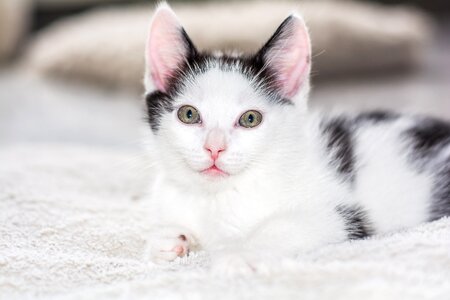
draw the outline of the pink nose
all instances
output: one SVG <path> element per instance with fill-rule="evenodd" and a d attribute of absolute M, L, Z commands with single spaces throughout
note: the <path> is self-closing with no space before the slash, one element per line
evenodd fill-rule
<path fill-rule="evenodd" d="M 212 146 L 208 147 L 205 147 L 206 150 L 210 152 L 210 155 L 213 160 L 216 160 L 219 156 L 219 154 L 225 150 L 225 148 L 219 147 L 219 148 Z"/>
<path fill-rule="evenodd" d="M 222 130 L 215 128 L 217 129 L 213 129 L 208 133 L 204 146 L 205 150 L 209 151 L 212 159 L 215 160 L 217 159 L 220 153 L 226 150 L 226 139 L 225 135 Z"/>

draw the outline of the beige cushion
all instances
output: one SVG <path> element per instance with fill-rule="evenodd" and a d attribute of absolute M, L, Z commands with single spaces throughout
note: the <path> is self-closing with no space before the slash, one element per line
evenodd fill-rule
<path fill-rule="evenodd" d="M 30 10 L 30 0 L 0 0 L 0 61 L 4 60 L 13 55 L 17 47 L 28 27 L 29 14 Z"/>
<path fill-rule="evenodd" d="M 106 3 L 106 4 L 114 2 L 125 2 L 129 0 L 34 0 L 36 4 L 40 7 L 49 8 L 63 8 L 67 7 L 70 8 L 76 6 L 93 5 Z"/>
<path fill-rule="evenodd" d="M 177 4 L 173 7 L 196 44 L 202 49 L 237 49 L 245 51 L 254 51 L 264 43 L 283 19 L 294 10 L 300 11 L 304 16 L 310 28 L 313 42 L 315 77 L 333 75 L 337 76 L 412 66 L 420 62 L 422 52 L 429 36 L 430 26 L 427 18 L 417 11 L 403 7 L 394 8 L 376 5 L 353 2 L 307 2 L 279 2 L 213 3 L 190 5 Z M 40 73 L 73 78 L 105 85 L 129 88 L 140 91 L 144 66 L 143 54 L 148 27 L 152 13 L 152 8 L 144 6 L 110 8 L 95 10 L 57 23 L 41 33 L 32 44 L 27 60 L 28 66 Z"/>

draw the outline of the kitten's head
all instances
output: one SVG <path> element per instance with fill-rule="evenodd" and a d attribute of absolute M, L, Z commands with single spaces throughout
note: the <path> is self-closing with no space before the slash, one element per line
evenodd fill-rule
<path fill-rule="evenodd" d="M 149 122 L 156 139 L 157 146 L 162 155 L 161 160 L 171 175 L 181 180 L 195 179 L 222 182 L 260 167 L 265 164 L 265 159 L 275 152 L 289 151 L 289 145 L 294 142 L 295 132 L 302 124 L 302 114 L 305 110 L 309 85 L 310 61 L 311 49 L 307 30 L 302 19 L 294 14 L 285 19 L 266 44 L 255 55 L 212 55 L 198 51 L 179 22 L 176 16 L 167 4 L 160 4 L 153 18 L 146 47 L 146 72 L 145 81 L 147 92 L 146 98 Z"/>

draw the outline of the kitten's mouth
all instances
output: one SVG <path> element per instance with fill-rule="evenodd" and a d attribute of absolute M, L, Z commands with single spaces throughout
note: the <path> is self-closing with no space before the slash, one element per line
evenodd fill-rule
<path fill-rule="evenodd" d="M 230 175 L 228 173 L 224 171 L 219 168 L 218 168 L 215 164 L 210 167 L 200 172 L 203 174 L 212 177 L 225 177 Z"/>

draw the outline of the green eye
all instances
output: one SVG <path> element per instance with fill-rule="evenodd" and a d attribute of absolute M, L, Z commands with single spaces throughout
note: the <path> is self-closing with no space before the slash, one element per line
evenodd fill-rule
<path fill-rule="evenodd" d="M 239 125 L 246 128 L 253 128 L 257 126 L 261 123 L 262 119 L 262 115 L 260 112 L 253 110 L 251 110 L 246 112 L 240 117 L 239 121 Z"/>
<path fill-rule="evenodd" d="M 178 117 L 183 123 L 188 124 L 193 124 L 200 123 L 201 119 L 199 113 L 197 109 L 191 106 L 187 105 L 186 105 L 179 108 L 177 113 Z"/>

